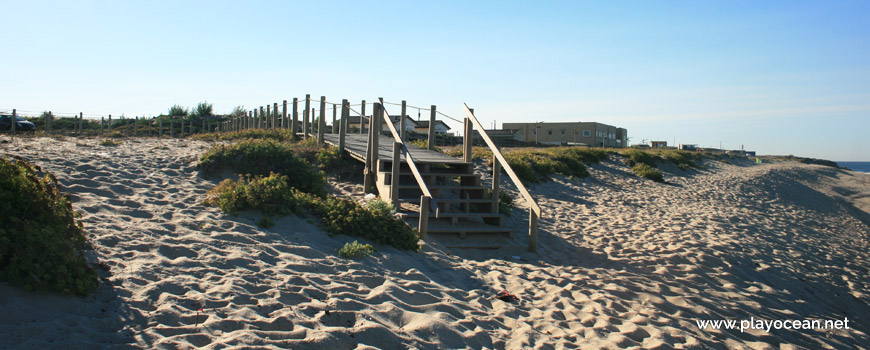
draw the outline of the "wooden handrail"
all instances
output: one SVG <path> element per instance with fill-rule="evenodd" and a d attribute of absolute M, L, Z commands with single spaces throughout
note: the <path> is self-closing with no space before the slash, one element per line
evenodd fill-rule
<path fill-rule="evenodd" d="M 400 144 L 402 152 L 405 156 L 405 158 L 424 196 L 429 197 L 431 201 L 431 207 L 435 212 L 437 218 L 440 213 L 439 207 L 434 197 L 431 193 L 421 175 L 407 147 L 392 123 L 392 121 L 382 102 L 380 105 L 381 111 L 386 118 L 381 118 L 387 125 L 396 143 Z M 421 215 L 429 215 L 423 213 L 421 209 Z M 393 166 L 397 166 L 395 163 Z"/>
<path fill-rule="evenodd" d="M 483 139 L 500 163 L 503 169 L 508 175 L 517 187 L 526 200 L 530 202 L 532 210 L 534 210 L 538 217 L 541 217 L 542 213 L 540 206 L 536 202 L 520 180 L 501 153 L 490 138 L 483 127 L 470 110 L 467 104 L 463 104 L 466 114 L 476 128 L 478 128 L 480 134 Z"/>

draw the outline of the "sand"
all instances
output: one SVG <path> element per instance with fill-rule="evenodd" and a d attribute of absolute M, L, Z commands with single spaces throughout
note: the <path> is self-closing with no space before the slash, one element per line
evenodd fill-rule
<path fill-rule="evenodd" d="M 72 197 L 94 248 L 86 254 L 101 274 L 101 285 L 94 295 L 82 298 L 26 293 L 0 282 L 0 348 L 154 348 L 433 349 L 457 348 L 488 349 L 596 349 L 605 348 L 666 349 L 870 349 L 870 270 L 870 196 L 870 175 L 792 162 L 765 163 L 706 161 L 702 169 L 683 171 L 664 163 L 667 184 L 636 178 L 616 158 L 591 166 L 589 179 L 560 178 L 529 187 L 544 211 L 539 230 L 539 254 L 525 252 L 528 213 L 520 200 L 508 223 L 517 233 L 514 239 L 436 236 L 417 254 L 379 245 L 373 256 L 359 260 L 342 259 L 334 251 L 355 237 L 324 234 L 311 218 L 281 217 L 270 230 L 256 227 L 257 212 L 231 216 L 199 204 L 218 179 L 203 179 L 195 169 L 196 158 L 212 144 L 198 141 L 131 139 L 116 147 L 99 146 L 96 139 L 16 138 L 13 143 L 2 143 L 2 152 L 14 152 L 54 173 Z M 770 320 L 802 319 L 849 320 L 850 330 L 699 330 L 696 320 L 748 318 Z M 358 184 L 334 181 L 333 192 L 362 197 Z M 518 304 L 492 298 L 501 289 L 519 296 Z M 456 248 L 470 243 L 504 245 L 496 250 Z"/>

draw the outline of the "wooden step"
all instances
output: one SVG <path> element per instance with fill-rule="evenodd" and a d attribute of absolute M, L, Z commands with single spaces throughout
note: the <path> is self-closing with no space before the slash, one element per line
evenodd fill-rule
<path fill-rule="evenodd" d="M 435 198 L 434 200 L 440 203 L 491 203 L 493 199 L 473 199 L 451 198 Z M 419 197 L 417 198 L 409 197 L 411 198 L 400 198 L 399 201 L 409 203 L 419 203 L 420 199 Z"/>
<path fill-rule="evenodd" d="M 484 223 L 462 222 L 461 225 L 453 225 L 448 221 L 434 220 L 430 220 L 429 224 L 428 233 L 433 234 L 459 234 L 461 238 L 468 234 L 504 234 L 510 236 L 513 234 L 513 230 L 507 227 L 503 227 L 485 224 Z M 417 228 L 417 223 L 411 221 L 410 223 L 412 227 Z"/>
<path fill-rule="evenodd" d="M 505 216 L 499 213 L 491 213 L 459 212 L 442 212 L 438 214 L 440 218 L 504 218 Z M 400 216 L 410 218 L 417 218 L 420 216 L 419 212 L 399 212 Z M 429 216 L 430 218 L 434 218 L 435 214 L 430 211 Z"/>
<path fill-rule="evenodd" d="M 430 190 L 450 190 L 454 189 L 461 190 L 485 190 L 484 186 L 476 185 L 431 185 L 427 186 Z M 413 184 L 400 184 L 398 189 L 419 189 L 419 186 L 415 183 Z"/>

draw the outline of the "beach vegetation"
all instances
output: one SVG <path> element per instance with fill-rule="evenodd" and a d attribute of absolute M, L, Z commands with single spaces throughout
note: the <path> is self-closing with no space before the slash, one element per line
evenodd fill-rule
<path fill-rule="evenodd" d="M 508 162 L 521 181 L 535 183 L 545 179 L 552 174 L 561 174 L 566 176 L 583 178 L 589 176 L 585 163 L 597 163 L 607 158 L 608 152 L 604 150 L 574 147 L 554 147 L 552 148 L 536 148 L 517 150 L 503 154 Z"/>
<path fill-rule="evenodd" d="M 416 232 L 402 220 L 382 207 L 367 208 L 354 201 L 333 196 L 328 196 L 325 200 L 320 198 L 314 199 L 310 197 L 307 203 L 311 211 L 321 218 L 322 226 L 327 232 L 334 234 L 343 234 L 363 237 L 381 244 L 388 244 L 400 249 L 411 250 L 419 249 L 417 243 L 419 239 Z"/>
<path fill-rule="evenodd" d="M 280 142 L 270 139 L 250 139 L 227 145 L 216 145 L 202 155 L 197 166 L 205 175 L 209 176 L 224 170 L 230 170 L 238 174 L 244 174 L 264 176 L 275 173 L 287 176 L 292 187 L 304 192 L 320 195 L 325 194 L 326 184 L 325 175 L 308 161 L 297 156 L 293 143 Z"/>
<path fill-rule="evenodd" d="M 196 134 L 192 138 L 197 140 L 212 141 L 231 141 L 253 139 L 270 139 L 278 141 L 291 141 L 295 139 L 294 135 L 290 130 L 284 129 L 247 129 L 236 132 L 219 132 Z"/>
<path fill-rule="evenodd" d="M 118 141 L 110 138 L 105 138 L 107 139 L 102 139 L 99 143 L 99 145 L 103 146 L 112 147 L 118 146 L 124 143 L 122 141 Z"/>
<path fill-rule="evenodd" d="M 657 182 L 664 182 L 664 180 L 662 172 L 644 163 L 636 163 L 632 168 L 632 172 L 641 177 L 650 179 Z"/>
<path fill-rule="evenodd" d="M 88 243 L 81 223 L 77 221 L 79 214 L 73 211 L 70 197 L 59 190 L 58 182 L 54 176 L 20 158 L 10 159 L 0 157 L 0 279 L 7 281 L 10 285 L 22 287 L 28 291 L 48 291 L 83 296 L 95 290 L 98 284 L 97 272 L 88 265 L 82 253 Z"/>
<path fill-rule="evenodd" d="M 621 154 L 626 157 L 625 162 L 628 166 L 633 167 L 638 164 L 644 164 L 650 167 L 656 167 L 656 157 L 648 152 L 639 149 L 633 148 L 622 150 Z"/>
<path fill-rule="evenodd" d="M 374 247 L 370 244 L 361 244 L 355 240 L 356 241 L 346 243 L 343 247 L 337 250 L 337 254 L 342 257 L 347 258 L 360 258 L 365 257 L 369 255 L 375 251 Z"/>
<path fill-rule="evenodd" d="M 188 108 L 182 106 L 177 104 L 176 104 L 169 108 L 168 112 L 168 116 L 173 117 L 185 117 L 189 115 L 189 111 Z"/>

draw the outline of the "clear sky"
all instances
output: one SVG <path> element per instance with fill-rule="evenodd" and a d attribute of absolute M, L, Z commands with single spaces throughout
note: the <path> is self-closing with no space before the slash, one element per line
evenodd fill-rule
<path fill-rule="evenodd" d="M 741 146 L 765 154 L 790 154 L 844 161 L 870 161 L 870 1 L 612 1 L 520 2 L 498 1 L 295 2 L 287 1 L 34 1 L 0 0 L 3 28 L 0 33 L 0 110 L 43 111 L 97 115 L 157 115 L 176 103 L 188 106 L 207 100 L 222 114 L 239 104 L 249 108 L 309 94 L 338 102 L 343 98 L 371 101 L 379 97 L 416 106 L 438 105 L 438 110 L 461 119 L 463 101 L 473 108 L 483 124 L 534 121 L 596 121 L 627 128 L 632 144 L 651 139 L 737 149 Z M 449 123 L 457 132 L 461 125 Z"/>

